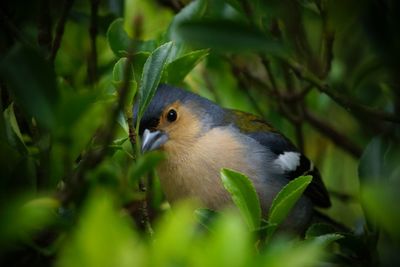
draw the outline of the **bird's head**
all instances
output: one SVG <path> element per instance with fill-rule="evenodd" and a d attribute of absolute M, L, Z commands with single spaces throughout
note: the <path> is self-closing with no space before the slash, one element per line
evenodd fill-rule
<path fill-rule="evenodd" d="M 212 102 L 197 95 L 184 90 L 164 85 L 160 85 L 144 114 L 140 122 L 139 131 L 142 142 L 142 152 L 158 149 L 168 150 L 188 147 L 205 132 L 222 122 L 224 115 L 224 110 Z M 136 124 L 137 116 L 137 104 L 134 105 L 134 121 Z"/>

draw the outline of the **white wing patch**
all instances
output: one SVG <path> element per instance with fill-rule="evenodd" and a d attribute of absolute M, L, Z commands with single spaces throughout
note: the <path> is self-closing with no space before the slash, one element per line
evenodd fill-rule
<path fill-rule="evenodd" d="M 300 164 L 300 158 L 301 154 L 297 152 L 291 152 L 285 152 L 278 157 L 274 162 L 284 170 L 287 171 L 294 171 Z"/>

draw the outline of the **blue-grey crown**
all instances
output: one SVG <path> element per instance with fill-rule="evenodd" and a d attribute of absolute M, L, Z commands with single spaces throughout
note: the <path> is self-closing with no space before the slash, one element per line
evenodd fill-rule
<path fill-rule="evenodd" d="M 189 91 L 163 84 L 158 87 L 158 88 L 143 116 L 140 125 L 140 133 L 146 128 L 151 127 L 161 115 L 165 107 L 179 100 L 182 104 L 191 106 L 196 116 L 201 120 L 206 120 L 209 127 L 211 127 L 222 123 L 224 116 L 224 109 L 217 105 L 213 102 Z M 134 122 L 136 125 L 138 104 L 136 103 L 133 108 Z"/>

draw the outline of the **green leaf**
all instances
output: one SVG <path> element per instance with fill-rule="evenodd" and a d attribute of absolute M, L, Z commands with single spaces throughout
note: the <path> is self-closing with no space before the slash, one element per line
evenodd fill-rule
<path fill-rule="evenodd" d="M 307 230 L 306 234 L 305 236 L 306 240 L 310 240 L 310 241 L 323 246 L 326 246 L 333 242 L 344 238 L 344 236 L 338 233 L 335 233 L 335 229 L 330 225 L 322 223 L 317 223 L 310 226 Z"/>
<path fill-rule="evenodd" d="M 400 212 L 398 208 L 398 204 L 400 200 L 398 189 L 400 185 L 398 181 L 397 183 L 391 184 L 370 183 L 362 186 L 361 191 L 361 201 L 368 217 L 371 217 L 376 223 L 378 225 L 392 236 L 400 240 Z"/>
<path fill-rule="evenodd" d="M 192 255 L 193 252 L 197 250 L 195 235 L 198 229 L 194 212 L 195 208 L 194 203 L 185 202 L 181 202 L 175 204 L 173 211 L 167 211 L 158 222 L 155 226 L 154 239 L 158 242 L 152 242 L 151 264 L 148 266 L 174 266 L 178 265 L 183 266 L 188 266 L 191 264 L 185 264 Z"/>
<path fill-rule="evenodd" d="M 150 52 L 156 48 L 156 42 L 151 40 L 149 41 L 143 41 L 135 40 L 129 37 L 129 36 L 124 28 L 124 21 L 122 18 L 118 18 L 110 24 L 107 33 L 107 38 L 109 45 L 111 49 L 117 57 L 122 57 L 127 56 L 130 51 L 134 52 L 135 51 L 145 51 Z"/>
<path fill-rule="evenodd" d="M 262 52 L 275 55 L 283 55 L 285 48 L 279 41 L 267 36 L 263 33 L 255 28 L 244 24 L 228 20 L 205 20 L 201 21 L 189 21 L 179 24 L 177 31 L 182 40 L 195 47 L 216 49 L 223 52 L 246 52 L 253 51 Z"/>
<path fill-rule="evenodd" d="M 243 219 L 234 212 L 225 212 L 217 216 L 210 226 L 211 233 L 208 235 L 206 240 L 200 244 L 201 254 L 193 255 L 194 266 L 207 266 L 214 267 L 227 266 L 231 267 L 258 266 L 251 263 L 254 250 L 254 242 L 252 239 L 252 235 Z"/>
<path fill-rule="evenodd" d="M 13 193 L 9 191 L 11 187 L 10 182 L 13 184 L 18 183 L 17 187 L 26 186 L 26 183 L 20 183 L 20 181 L 17 182 L 15 178 L 15 171 L 19 163 L 23 160 L 23 156 L 14 148 L 10 144 L 4 140 L 0 138 L 0 167 L 1 171 L 0 188 L 0 194 Z"/>
<path fill-rule="evenodd" d="M 129 140 L 129 137 L 125 137 L 121 138 L 118 138 L 114 140 L 113 141 L 112 143 L 114 144 L 112 145 L 121 146 L 128 140 Z"/>
<path fill-rule="evenodd" d="M 2 139 L 0 136 L 0 158 L 1 180 L 0 187 L 6 193 L 11 193 L 12 195 L 13 190 L 26 190 L 30 189 L 33 190 L 37 187 L 36 176 L 36 168 L 35 159 L 29 155 L 33 153 L 27 147 L 20 131 L 18 123 L 14 113 L 14 103 L 11 103 L 4 111 L 2 120 L 4 129 L 3 130 L 6 136 Z"/>
<path fill-rule="evenodd" d="M 381 137 L 376 137 L 370 142 L 364 151 L 359 164 L 358 171 L 360 179 L 364 182 L 376 181 L 381 180 L 394 180 L 400 176 L 400 166 L 398 163 L 400 159 L 400 146 L 395 142 L 387 138 Z"/>
<path fill-rule="evenodd" d="M 254 186 L 247 176 L 229 169 L 221 169 L 221 177 L 223 184 L 225 188 L 231 195 L 233 201 L 239 209 L 245 220 L 250 229 L 255 230 L 260 226 L 261 216 L 261 210 L 258 196 L 255 190 Z"/>
<path fill-rule="evenodd" d="M 181 37 L 177 31 L 178 26 L 182 23 L 191 20 L 195 19 L 199 19 L 205 14 L 207 7 L 208 4 L 206 0 L 196 0 L 198 1 L 193 1 L 189 4 L 184 7 L 174 18 L 170 25 L 169 29 L 168 30 L 168 34 L 171 40 L 178 42 L 182 41 Z"/>
<path fill-rule="evenodd" d="M 307 229 L 305 236 L 306 239 L 311 238 L 322 235 L 333 233 L 335 232 L 335 229 L 331 225 L 324 223 L 316 223 L 312 225 Z"/>
<path fill-rule="evenodd" d="M 312 180 L 312 176 L 308 175 L 306 176 L 301 176 L 291 181 L 285 186 L 282 189 L 277 195 L 274 200 L 270 208 L 268 218 L 268 222 L 272 225 L 276 226 L 268 229 L 270 231 L 267 233 L 271 236 L 278 226 L 282 223 L 289 213 L 295 204 L 302 195 L 304 191 L 311 182 Z"/>
<path fill-rule="evenodd" d="M 133 183 L 140 179 L 142 176 L 151 171 L 155 169 L 155 168 L 162 160 L 166 159 L 166 157 L 164 153 L 157 151 L 151 151 L 143 155 L 138 159 L 130 172 L 129 177 L 131 177 L 130 181 Z"/>
<path fill-rule="evenodd" d="M 376 226 L 380 226 L 393 235 L 400 237 L 400 231 L 396 229 L 400 220 L 400 216 L 393 204 L 400 200 L 397 193 L 392 189 L 399 187 L 398 177 L 400 177 L 400 166 L 398 163 L 400 160 L 400 147 L 398 143 L 388 138 L 377 136 L 368 145 L 364 151 L 359 163 L 358 170 L 359 176 L 362 183 L 361 202 L 366 213 L 367 222 L 366 226 L 367 234 L 373 236 L 378 234 L 379 230 Z M 395 210 L 390 211 L 391 207 Z"/>
<path fill-rule="evenodd" d="M 124 21 L 122 18 L 118 18 L 110 24 L 110 25 L 107 32 L 107 37 L 109 45 L 114 54 L 119 57 L 126 56 L 127 52 L 128 51 L 132 41 L 133 41 L 128 35 L 124 29 Z"/>
<path fill-rule="evenodd" d="M 144 66 L 138 94 L 139 101 L 139 105 L 137 119 L 138 124 L 144 112 L 151 100 L 155 93 L 159 83 L 170 51 L 174 43 L 170 42 L 159 47 L 155 50 L 153 52 L 146 61 Z"/>
<path fill-rule="evenodd" d="M 99 94 L 98 92 L 84 91 L 78 92 L 74 91 L 70 88 L 63 88 L 60 85 L 61 89 L 61 100 L 57 108 L 56 115 L 55 113 L 57 122 L 56 124 L 57 128 L 55 132 L 63 135 L 68 137 L 71 133 L 71 128 L 75 127 L 76 123 L 81 119 L 85 112 L 86 112 L 91 108 Z"/>
<path fill-rule="evenodd" d="M 37 120 L 39 124 L 49 129 L 53 126 L 55 120 L 54 116 L 59 98 L 59 93 L 56 84 L 54 71 L 49 62 L 44 59 L 38 52 L 26 47 L 16 46 L 7 54 L 0 64 L 0 75 L 2 80 L 6 82 L 10 91 L 14 97 L 17 104 L 25 110 L 28 115 L 32 116 Z"/>
<path fill-rule="evenodd" d="M 308 240 L 317 245 L 325 247 L 336 241 L 344 238 L 344 236 L 340 234 L 336 233 L 331 233 L 329 234 L 322 235 L 314 237 L 313 237 L 309 239 Z"/>
<path fill-rule="evenodd" d="M 55 218 L 55 211 L 59 206 L 59 202 L 53 198 L 47 197 L 36 198 L 27 200 L 22 198 L 12 199 L 8 201 L 7 206 L 0 206 L 0 246 L 3 245 L 2 242 L 8 242 L 14 239 L 23 239 L 28 240 L 32 235 L 50 224 Z"/>
<path fill-rule="evenodd" d="M 117 88 L 115 89 L 119 89 L 124 85 L 125 79 L 129 79 L 128 84 L 127 105 L 129 107 L 129 111 L 133 105 L 134 96 L 135 96 L 137 89 L 137 82 L 135 81 L 133 65 L 128 61 L 128 58 L 122 57 L 124 58 L 120 58 L 114 66 L 113 71 L 113 85 Z M 129 64 L 129 72 L 131 73 L 126 73 L 127 64 Z M 129 75 L 126 78 L 125 75 Z"/>
<path fill-rule="evenodd" d="M 112 75 L 113 79 L 113 83 L 116 84 L 122 83 L 126 78 L 125 76 L 126 74 L 125 72 L 127 67 L 126 66 L 127 62 L 128 64 L 128 58 L 124 57 L 122 57 L 116 62 L 114 66 Z M 133 74 L 134 71 L 133 66 L 131 63 L 129 67 L 130 70 L 129 71 Z M 130 76 L 130 81 L 133 81 L 133 75 Z"/>
<path fill-rule="evenodd" d="M 323 255 L 323 247 L 313 242 L 303 241 L 302 242 L 284 239 L 282 237 L 278 237 L 276 240 L 272 240 L 271 244 L 269 244 L 265 252 L 261 255 L 262 261 L 257 266 L 280 267 L 300 267 L 319 266 L 321 263 L 321 259 Z"/>
<path fill-rule="evenodd" d="M 129 126 L 127 122 L 126 118 L 123 112 L 119 112 L 118 116 L 117 117 L 117 121 L 118 123 L 127 135 L 129 134 Z"/>
<path fill-rule="evenodd" d="M 195 214 L 197 218 L 199 223 L 206 228 L 206 229 L 211 231 L 211 229 L 210 227 L 215 220 L 219 218 L 218 217 L 219 213 L 213 210 L 212 210 L 205 208 L 200 208 L 195 210 Z"/>
<path fill-rule="evenodd" d="M 244 15 L 246 14 L 245 10 L 243 10 L 243 5 L 238 1 L 240 0 L 225 0 L 226 4 L 227 3 L 233 8 L 237 11 Z"/>
<path fill-rule="evenodd" d="M 181 83 L 189 72 L 202 60 L 208 55 L 209 51 L 206 49 L 202 50 L 199 50 L 188 53 L 181 57 L 180 57 L 168 64 L 164 72 L 162 80 L 166 82 L 165 83 L 173 85 L 177 85 Z"/>
<path fill-rule="evenodd" d="M 144 64 L 151 54 L 150 52 L 139 52 L 132 56 L 132 62 L 134 71 L 134 75 L 135 81 L 140 81 L 141 77 L 142 77 Z"/>
<path fill-rule="evenodd" d="M 16 119 L 14 111 L 14 105 L 12 102 L 7 109 L 3 112 L 4 118 L 5 129 L 6 131 L 7 137 L 9 144 L 19 151 L 23 155 L 29 153 L 25 144 Z"/>
<path fill-rule="evenodd" d="M 113 199 L 110 195 L 103 191 L 98 190 L 91 194 L 89 200 L 86 202 L 77 226 L 72 234 L 69 235 L 58 257 L 56 266 L 63 267 L 78 266 L 95 267 L 118 266 L 143 266 L 143 251 L 138 244 L 136 235 L 132 230 L 132 226 L 128 219 L 122 217 L 120 211 L 113 206 Z"/>
<path fill-rule="evenodd" d="M 164 35 L 169 25 L 172 20 L 174 15 L 173 9 L 167 8 L 164 4 L 154 1 L 131 0 L 124 1 L 124 8 L 125 28 L 129 35 L 130 36 L 138 36 L 138 38 L 142 38 L 144 40 L 149 40 L 158 39 L 162 35 Z"/>
<path fill-rule="evenodd" d="M 56 183 L 63 177 L 67 164 L 71 164 L 73 160 L 77 158 L 88 145 L 92 145 L 93 137 L 96 133 L 101 125 L 103 125 L 115 101 L 115 97 L 104 91 L 98 90 L 86 90 L 76 91 L 65 88 L 62 92 L 62 100 L 57 109 L 57 123 L 54 132 L 54 143 L 52 143 L 50 161 L 51 169 L 50 173 L 53 181 Z"/>

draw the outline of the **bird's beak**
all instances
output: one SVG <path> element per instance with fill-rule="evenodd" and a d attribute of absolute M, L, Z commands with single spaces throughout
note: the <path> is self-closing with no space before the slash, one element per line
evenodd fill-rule
<path fill-rule="evenodd" d="M 142 139 L 142 152 L 144 152 L 154 150 L 159 148 L 164 144 L 168 141 L 168 136 L 165 132 L 161 131 L 156 131 L 150 132 L 150 130 L 146 129 L 143 134 Z"/>

